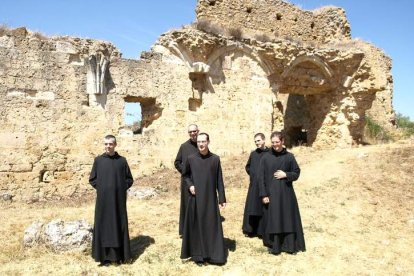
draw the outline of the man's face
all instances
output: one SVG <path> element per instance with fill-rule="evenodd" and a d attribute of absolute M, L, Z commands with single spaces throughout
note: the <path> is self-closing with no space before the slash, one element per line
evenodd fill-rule
<path fill-rule="evenodd" d="M 116 142 L 112 139 L 104 139 L 105 152 L 109 155 L 113 155 L 115 152 Z"/>
<path fill-rule="evenodd" d="M 257 148 L 263 149 L 265 146 L 265 140 L 262 139 L 260 135 L 259 135 L 255 137 L 254 140 L 255 143 Z"/>
<path fill-rule="evenodd" d="M 207 140 L 207 136 L 205 135 L 199 135 L 197 138 L 197 144 L 198 148 L 201 153 L 207 153 L 208 151 L 209 140 L 208 142 Z"/>
<path fill-rule="evenodd" d="M 276 136 L 271 139 L 272 147 L 274 150 L 279 152 L 280 151 L 283 149 L 283 145 L 284 143 L 283 138 L 281 141 L 279 137 Z"/>
<path fill-rule="evenodd" d="M 189 125 L 188 132 L 189 135 L 191 140 L 195 142 L 197 141 L 197 136 L 199 132 L 198 128 L 196 126 L 192 125 L 190 127 Z"/>

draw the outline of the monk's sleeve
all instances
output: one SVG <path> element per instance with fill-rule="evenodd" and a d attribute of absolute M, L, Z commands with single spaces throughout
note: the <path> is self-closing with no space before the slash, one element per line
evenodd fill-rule
<path fill-rule="evenodd" d="M 264 159 L 266 158 L 261 158 L 258 169 L 257 176 L 258 183 L 259 189 L 259 196 L 262 197 L 267 197 L 268 195 L 268 193 L 266 188 L 265 177 L 265 164 Z"/>
<path fill-rule="evenodd" d="M 180 147 L 175 160 L 174 163 L 174 165 L 178 172 L 180 172 L 182 175 L 183 173 L 184 166 L 182 166 L 186 164 L 182 164 L 182 146 L 180 146 Z"/>
<path fill-rule="evenodd" d="M 250 175 L 250 169 L 252 154 L 250 154 L 249 158 L 245 166 L 245 169 L 248 175 Z"/>
<path fill-rule="evenodd" d="M 218 161 L 218 165 L 217 182 L 217 188 L 219 199 L 219 203 L 226 203 L 226 199 L 224 185 L 222 173 L 222 171 L 220 159 Z"/>
<path fill-rule="evenodd" d="M 127 162 L 126 160 L 125 162 L 125 177 L 126 177 L 125 181 L 127 185 L 128 189 L 129 188 L 132 186 L 134 179 L 133 181 L 133 177 L 131 171 Z"/>
<path fill-rule="evenodd" d="M 191 167 L 187 158 L 185 165 L 184 163 L 184 168 L 182 174 L 184 178 L 186 184 L 188 190 L 191 186 L 195 186 L 194 185 L 191 178 Z"/>
<path fill-rule="evenodd" d="M 90 175 L 89 180 L 90 185 L 96 189 L 97 181 L 97 158 L 95 158 Z"/>
<path fill-rule="evenodd" d="M 295 157 L 292 155 L 291 154 L 290 163 L 290 171 L 288 172 L 286 172 L 286 177 L 289 182 L 295 181 L 299 178 L 300 174 L 300 170 L 299 166 L 296 161 Z"/>

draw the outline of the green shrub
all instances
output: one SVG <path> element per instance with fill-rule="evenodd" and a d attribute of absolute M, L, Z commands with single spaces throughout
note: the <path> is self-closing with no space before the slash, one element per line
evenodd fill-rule
<path fill-rule="evenodd" d="M 384 128 L 371 118 L 367 116 L 366 119 L 366 128 L 367 134 L 371 139 L 382 142 L 387 142 L 392 140 L 391 134 L 387 132 Z"/>

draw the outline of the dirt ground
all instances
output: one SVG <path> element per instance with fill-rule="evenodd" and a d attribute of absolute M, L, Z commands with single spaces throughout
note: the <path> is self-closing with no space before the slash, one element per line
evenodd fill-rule
<path fill-rule="evenodd" d="M 260 239 L 244 237 L 241 231 L 242 217 L 248 182 L 244 167 L 248 154 L 234 158 L 222 158 L 228 204 L 222 212 L 224 233 L 229 251 L 228 262 L 223 266 L 210 265 L 199 267 L 191 262 L 184 262 L 179 258 L 181 241 L 178 236 L 179 174 L 173 170 L 164 170 L 150 177 L 138 178 L 135 185 L 162 187 L 164 192 L 152 199 L 146 200 L 129 199 L 128 204 L 130 235 L 134 258 L 131 263 L 118 266 L 98 267 L 88 252 L 58 253 L 44 247 L 24 248 L 22 244 L 23 234 L 26 227 L 36 220 L 48 221 L 59 218 L 67 221 L 83 219 L 93 224 L 94 197 L 89 195 L 77 200 L 32 204 L 2 203 L 0 231 L 0 275 L 7 275 L 222 275 L 414 275 L 414 256 L 413 252 L 414 235 L 414 143 L 412 140 L 387 145 L 367 146 L 343 150 L 317 151 L 311 148 L 300 147 L 292 149 L 302 170 L 300 178 L 294 185 L 300 208 L 307 250 L 296 255 L 283 254 L 276 256 L 268 254 Z"/>

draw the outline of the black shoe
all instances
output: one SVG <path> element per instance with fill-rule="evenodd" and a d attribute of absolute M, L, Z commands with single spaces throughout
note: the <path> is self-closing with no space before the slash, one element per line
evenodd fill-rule
<path fill-rule="evenodd" d="M 198 262 L 195 262 L 197 266 L 201 266 L 200 267 L 205 265 L 205 262 L 201 261 L 196 261 Z"/>
<path fill-rule="evenodd" d="M 270 249 L 268 249 L 268 253 L 272 254 L 273 255 L 279 255 L 282 253 L 280 252 L 275 252 Z"/>
<path fill-rule="evenodd" d="M 101 263 L 97 266 L 101 266 L 99 267 L 103 266 L 107 267 L 111 265 L 111 261 L 106 261 L 102 262 L 99 262 Z"/>
<path fill-rule="evenodd" d="M 296 255 L 298 253 L 296 252 L 284 252 L 290 255 Z"/>

